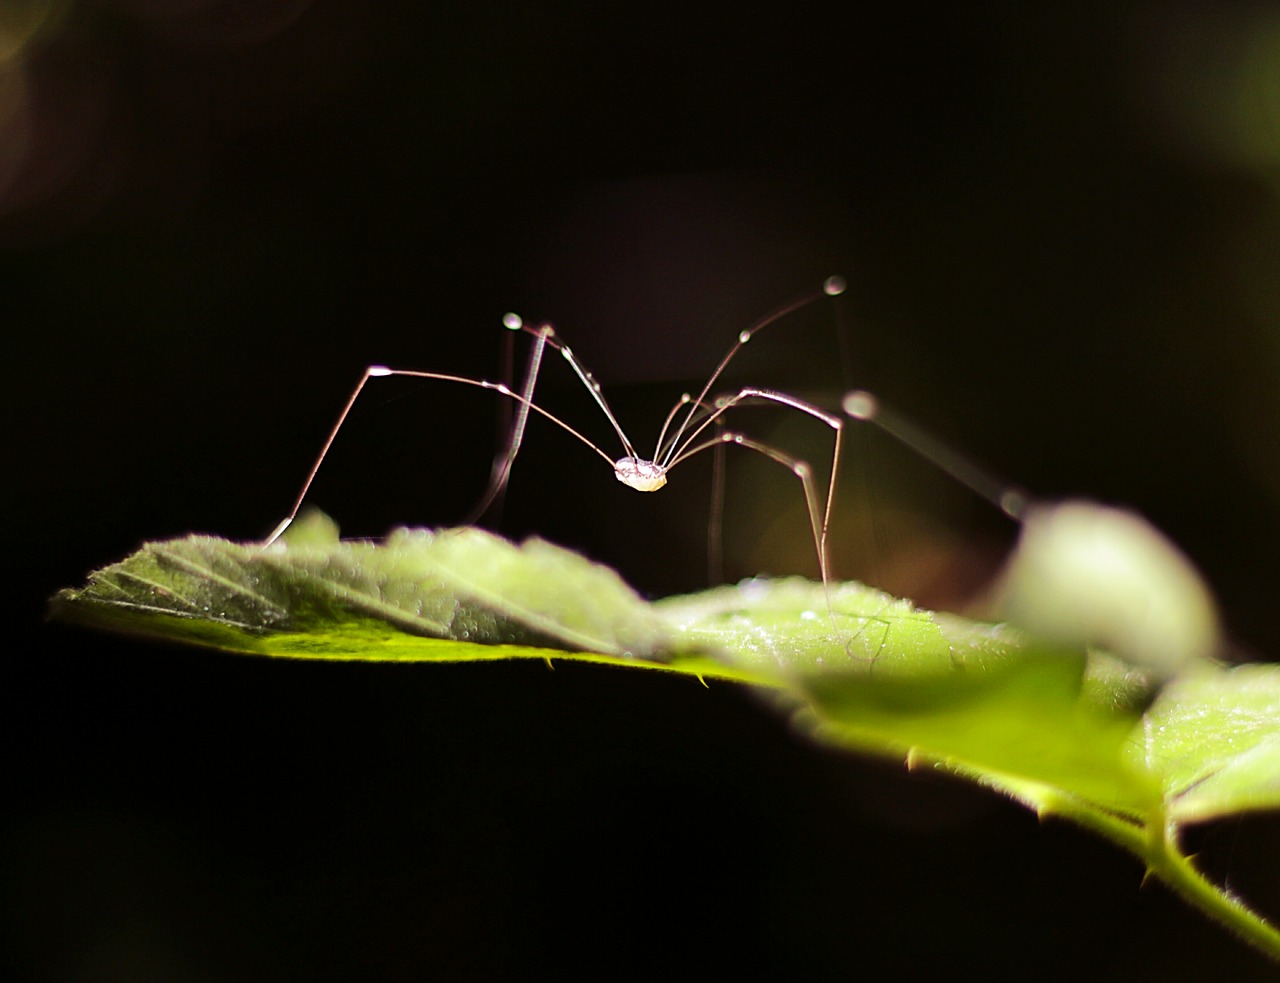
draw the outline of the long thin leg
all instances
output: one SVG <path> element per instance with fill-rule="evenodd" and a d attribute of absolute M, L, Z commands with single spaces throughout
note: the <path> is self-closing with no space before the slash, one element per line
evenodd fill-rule
<path fill-rule="evenodd" d="M 603 450 L 567 423 L 532 402 L 529 397 L 514 392 L 506 384 L 445 374 L 411 370 L 398 370 L 380 366 L 369 366 L 365 371 L 343 408 L 321 449 L 288 515 L 261 544 L 265 547 L 274 542 L 295 519 L 322 463 L 357 399 L 371 377 L 405 376 L 457 383 L 488 390 L 516 401 L 527 411 L 532 411 L 546 418 L 580 441 L 600 456 L 613 469 L 614 461 Z"/>
<path fill-rule="evenodd" d="M 717 419 L 715 423 L 717 431 L 713 457 L 713 477 L 707 536 L 708 583 L 715 586 L 723 581 L 723 542 L 722 538 L 724 505 L 725 466 L 724 441 L 721 436 L 724 431 L 723 419 Z M 674 418 L 693 398 L 687 391 L 673 406 L 665 419 L 657 446 L 661 449 L 664 437 Z M 715 413 L 715 407 L 704 402 L 697 408 L 708 414 Z"/>
<path fill-rule="evenodd" d="M 690 443 L 711 424 L 719 420 L 728 410 L 749 400 L 758 399 L 777 403 L 801 411 L 830 426 L 835 433 L 831 470 L 825 505 L 822 510 L 821 530 L 819 537 L 819 553 L 824 583 L 829 579 L 829 567 L 826 549 L 826 542 L 835 495 L 839 464 L 842 448 L 844 423 L 842 419 L 808 402 L 778 391 L 748 387 L 729 397 L 720 397 L 715 402 L 716 408 L 685 437 L 681 444 L 673 448 L 673 457 L 667 465 L 669 469 L 703 447 L 714 445 L 710 442 L 690 449 Z"/>
<path fill-rule="evenodd" d="M 777 309 L 740 333 L 737 341 L 726 354 L 709 377 L 697 397 L 688 401 L 692 403 L 687 415 L 681 422 L 671 441 L 671 458 L 675 456 L 674 449 L 682 440 L 691 423 L 698 408 L 705 405 L 706 398 L 717 380 L 734 357 L 758 332 L 786 316 L 825 296 L 839 296 L 846 288 L 846 281 L 840 276 L 830 276 L 824 282 L 820 291 L 807 293 Z M 662 447 L 668 428 L 664 424 L 653 460 L 658 461 L 662 456 Z"/>
<path fill-rule="evenodd" d="M 723 558 L 723 527 L 725 484 L 725 443 L 723 422 L 717 419 L 717 435 L 714 446 L 713 459 L 712 498 L 708 526 L 708 565 L 709 583 L 714 586 L 720 584 L 723 580 L 724 569 Z"/>
<path fill-rule="evenodd" d="M 535 341 L 531 350 L 515 417 L 504 450 L 495 457 L 488 487 L 478 503 L 464 520 L 464 524 L 470 525 L 477 521 L 504 491 L 509 480 L 511 468 L 521 446 L 544 349 L 554 332 L 550 324 L 543 324 L 534 333 Z M 513 327 L 509 319 L 516 318 L 517 326 L 524 327 L 515 315 L 509 315 L 503 321 L 509 327 Z"/>
<path fill-rule="evenodd" d="M 591 372 L 577 357 L 570 348 L 557 340 L 553 331 L 548 330 L 544 342 L 561 354 L 588 391 L 610 423 L 623 446 L 628 457 L 639 457 L 634 447 L 625 433 L 604 396 L 602 386 Z M 523 323 L 519 316 L 514 314 L 507 314 L 504 318 L 504 324 L 513 330 L 522 330 L 528 333 L 537 335 L 539 330 Z"/>
<path fill-rule="evenodd" d="M 496 415 L 494 446 L 503 449 L 495 455 L 491 465 L 490 481 L 493 482 L 493 474 L 510 444 L 515 424 L 515 408 L 510 401 L 500 401 L 499 411 Z M 501 369 L 500 380 L 511 385 L 516 381 L 515 364 L 516 332 L 508 331 L 503 339 L 501 358 Z M 474 508 L 462 522 L 466 525 L 476 524 L 484 514 L 490 515 L 495 523 L 501 520 L 509 483 L 504 485 L 482 512 Z M 528 356 L 524 362 L 526 377 L 528 374 Z"/>
<path fill-rule="evenodd" d="M 1022 488 L 1000 479 L 972 460 L 922 430 L 900 415 L 884 407 L 874 394 L 859 390 L 846 393 L 841 406 L 848 415 L 858 420 L 872 423 L 916 452 L 1015 520 L 1022 521 L 1032 497 Z"/>
<path fill-rule="evenodd" d="M 370 378 L 389 374 L 389 370 L 381 366 L 368 366 L 346 402 L 334 426 L 329 434 L 307 476 L 290 512 L 267 537 L 261 545 L 268 546 L 278 539 L 295 519 L 310 487 L 339 430 L 346 419 L 360 394 Z"/>
<path fill-rule="evenodd" d="M 830 578 L 825 541 L 827 529 L 825 519 L 820 521 L 817 494 L 812 478 L 812 469 L 808 463 L 786 454 L 780 450 L 736 432 L 724 431 L 716 437 L 685 450 L 673 465 L 705 450 L 731 444 L 757 451 L 791 470 L 800 480 L 803 487 L 824 589 L 830 610 Z M 823 514 L 829 514 L 829 505 Z"/>
<path fill-rule="evenodd" d="M 1000 479 L 972 460 L 919 428 L 904 417 L 884 407 L 876 396 L 864 390 L 854 390 L 845 394 L 841 408 L 854 420 L 871 423 L 905 445 L 971 490 L 994 505 L 1015 521 L 1021 523 L 1032 501 L 1031 496 L 1023 489 Z M 887 636 L 887 629 L 881 644 L 881 649 Z"/>

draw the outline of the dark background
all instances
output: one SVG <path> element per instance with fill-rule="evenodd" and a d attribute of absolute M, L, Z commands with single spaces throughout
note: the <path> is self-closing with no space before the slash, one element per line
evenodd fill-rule
<path fill-rule="evenodd" d="M 585 667 L 295 665 L 155 646 L 40 624 L 46 596 L 148 540 L 197 531 L 254 539 L 281 518 L 348 390 L 369 362 L 490 377 L 501 371 L 504 310 L 551 319 L 603 382 L 633 440 L 647 447 L 672 400 L 701 382 L 741 328 L 838 271 L 851 289 L 759 334 L 726 379 L 784 389 L 833 408 L 850 383 L 871 387 L 954 444 L 1044 495 L 1083 494 L 1136 507 L 1172 535 L 1208 574 L 1242 655 L 1274 656 L 1280 396 L 1280 6 L 1077 2 L 1065 10 L 846 3 L 839 14 L 789 5 L 435 4 L 346 0 L 24 0 L 0 24 L 0 317 L 8 352 L 3 496 L 12 604 L 3 712 L 9 804 L 0 815 L 1 969 L 28 980 L 393 980 L 725 975 L 772 979 L 923 978 L 976 966 L 994 978 L 1264 979 L 1275 969 L 1151 885 L 1135 863 L 1090 836 L 944 779 L 814 748 L 741 689 Z M 352 536 L 461 520 L 484 486 L 500 417 L 484 392 L 384 380 L 344 432 L 313 493 Z M 636 496 L 565 434 L 531 426 L 499 528 L 583 548 L 653 596 L 704 585 L 709 461 L 682 466 L 660 496 Z M 881 439 L 850 441 L 832 544 L 836 568 L 938 605 L 978 592 L 1014 531 L 992 510 Z M 743 453 L 729 461 L 728 574 L 815 572 L 802 498 L 785 469 Z M 1280 917 L 1276 822 L 1261 817 L 1194 833 L 1207 868 Z M 823 462 L 830 435 L 784 411 L 746 410 L 743 426 L 801 458 Z M 539 397 L 616 453 L 608 430 L 562 365 L 549 362 Z"/>

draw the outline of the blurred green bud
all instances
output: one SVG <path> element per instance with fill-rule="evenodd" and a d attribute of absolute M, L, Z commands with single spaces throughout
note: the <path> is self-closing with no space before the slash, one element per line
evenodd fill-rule
<path fill-rule="evenodd" d="M 1186 556 L 1163 534 L 1137 513 L 1086 501 L 1070 500 L 1052 504 L 1033 504 L 1026 509 L 1020 539 L 995 588 L 998 616 L 1046 639 L 1069 644 L 1096 644 L 1159 679 L 1167 679 L 1199 660 L 1212 658 L 1220 647 L 1220 627 L 1216 604 L 1207 586 Z"/>

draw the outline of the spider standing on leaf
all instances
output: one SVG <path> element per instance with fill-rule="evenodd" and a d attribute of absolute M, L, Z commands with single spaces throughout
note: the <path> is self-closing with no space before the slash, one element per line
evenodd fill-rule
<path fill-rule="evenodd" d="M 530 412 L 537 413 L 573 436 L 605 460 L 619 481 L 637 491 L 650 492 L 662 489 L 672 468 L 706 450 L 734 445 L 753 450 L 788 468 L 801 481 L 823 585 L 831 582 L 827 538 L 841 452 L 844 420 L 796 396 L 771 389 L 746 386 L 732 393 L 711 397 L 711 390 L 735 355 L 762 329 L 818 299 L 840 295 L 847 285 L 841 277 L 830 276 L 816 292 L 801 296 L 743 330 L 696 396 L 685 392 L 668 413 L 650 458 L 642 457 L 621 426 L 605 398 L 600 384 L 549 324 L 529 325 L 515 313 L 503 316 L 506 328 L 528 334 L 534 339 L 519 393 L 503 383 L 443 373 L 368 366 L 348 399 L 309 472 L 289 514 L 262 543 L 271 545 L 296 518 L 316 475 L 359 395 L 372 377 L 404 376 L 458 383 L 492 391 L 515 402 L 516 411 L 505 449 L 496 456 L 487 488 L 471 518 L 478 518 L 503 493 L 522 443 Z M 829 426 L 834 433 L 829 483 L 821 500 L 809 464 L 776 448 L 725 427 L 725 415 L 734 408 L 748 402 L 769 402 L 803 412 Z M 560 353 L 608 420 L 621 444 L 624 455 L 615 459 L 564 420 L 533 402 L 544 353 L 549 348 Z M 718 552 L 720 476 L 717 468 L 717 491 L 709 537 L 714 569 Z"/>
<path fill-rule="evenodd" d="M 1037 634 L 1067 642 L 1100 642 L 1159 678 L 1168 678 L 1198 658 L 1212 656 L 1221 644 L 1215 603 L 1193 566 L 1166 537 L 1135 513 L 1084 501 L 1042 502 L 997 478 L 883 405 L 867 391 L 847 393 L 842 408 L 852 420 L 875 424 L 992 503 L 1021 525 L 1023 534 L 996 590 L 998 613 Z M 802 484 L 818 565 L 831 617 L 831 571 L 827 540 L 842 449 L 844 419 L 800 398 L 772 389 L 746 387 L 715 397 L 709 393 L 732 359 L 760 330 L 824 296 L 836 297 L 846 289 L 843 278 L 832 276 L 816 291 L 798 298 L 743 330 L 695 397 L 686 391 L 667 414 L 651 457 L 643 458 L 622 428 L 595 378 L 549 324 L 530 325 L 514 313 L 503 316 L 504 326 L 534 338 L 519 393 L 503 383 L 442 373 L 369 366 L 349 397 L 306 478 L 290 512 L 262 544 L 271 545 L 295 519 L 321 465 L 358 398 L 372 377 L 404 376 L 458 383 L 493 391 L 517 404 L 506 447 L 495 458 L 488 485 L 471 517 L 478 518 L 504 492 L 532 411 L 547 419 L 600 455 L 624 485 L 648 493 L 664 488 L 671 469 L 703 451 L 735 445 L 753 450 L 788 468 Z M 828 425 L 834 433 L 829 482 L 820 500 L 809 463 L 724 426 L 727 411 L 749 402 L 768 402 L 797 410 Z M 610 423 L 624 454 L 616 459 L 562 419 L 533 402 L 536 385 L 547 348 L 560 353 Z M 722 470 L 718 465 L 709 542 L 713 571 L 718 565 Z"/>

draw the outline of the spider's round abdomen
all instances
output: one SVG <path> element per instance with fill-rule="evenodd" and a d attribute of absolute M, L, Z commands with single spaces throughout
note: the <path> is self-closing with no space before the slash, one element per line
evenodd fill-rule
<path fill-rule="evenodd" d="M 617 479 L 635 490 L 646 492 L 656 491 L 666 484 L 666 469 L 656 463 L 632 457 L 625 457 L 617 460 L 614 464 Z"/>

